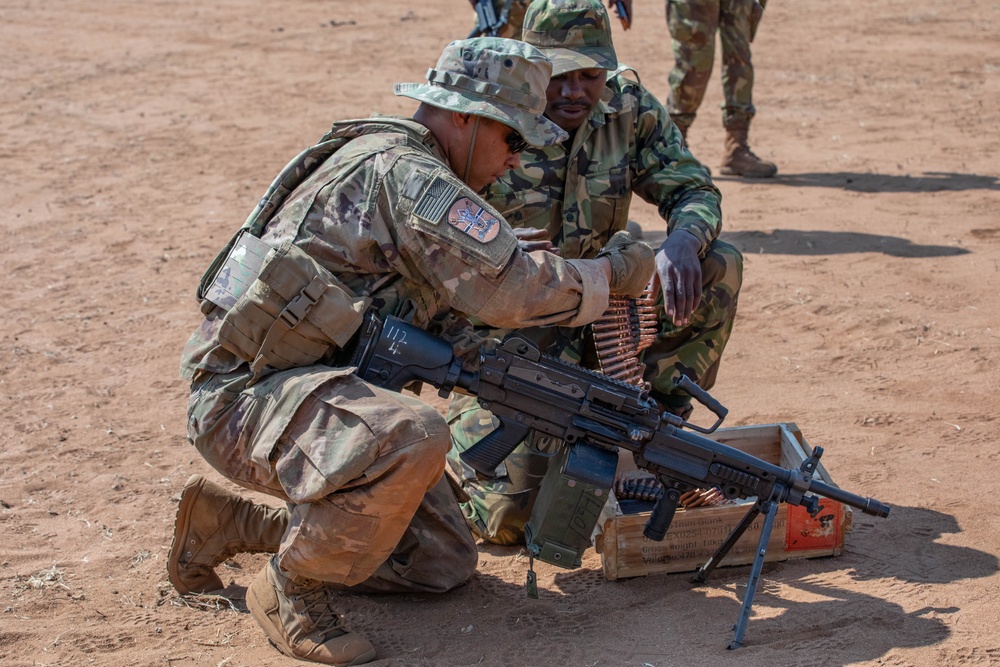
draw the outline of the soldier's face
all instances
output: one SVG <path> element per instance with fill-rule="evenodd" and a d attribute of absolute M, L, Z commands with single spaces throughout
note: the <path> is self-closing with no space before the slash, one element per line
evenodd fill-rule
<path fill-rule="evenodd" d="M 575 130 L 583 124 L 601 97 L 606 81 L 607 71 L 600 68 L 591 68 L 571 71 L 552 77 L 547 88 L 547 102 L 545 116 L 567 131 Z"/>
<path fill-rule="evenodd" d="M 509 171 L 518 167 L 520 162 L 520 152 L 511 149 L 519 147 L 509 140 L 513 131 L 510 127 L 489 118 L 480 118 L 474 146 L 472 144 L 472 130 L 476 117 L 470 115 L 468 124 L 465 128 L 465 150 L 459 155 L 454 166 L 456 173 L 463 176 L 469 148 L 473 151 L 472 160 L 466 182 L 474 191 L 479 192 Z"/>

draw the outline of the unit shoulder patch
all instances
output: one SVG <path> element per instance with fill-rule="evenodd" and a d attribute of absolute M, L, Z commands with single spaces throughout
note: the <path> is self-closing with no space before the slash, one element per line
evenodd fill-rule
<path fill-rule="evenodd" d="M 467 197 L 461 197 L 454 202 L 448 212 L 448 220 L 449 224 L 481 243 L 488 243 L 497 237 L 501 228 L 501 220 Z"/>

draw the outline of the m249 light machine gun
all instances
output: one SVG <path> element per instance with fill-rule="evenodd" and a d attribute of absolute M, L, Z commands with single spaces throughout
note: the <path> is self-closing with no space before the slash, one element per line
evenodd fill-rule
<path fill-rule="evenodd" d="M 587 546 L 616 471 L 618 447 L 631 452 L 637 466 L 653 474 L 665 488 L 643 531 L 647 539 L 663 541 L 684 492 L 716 486 L 727 499 L 756 498 L 755 503 L 707 563 L 698 570 L 692 581 L 702 583 L 760 514 L 764 515 L 760 539 L 730 649 L 741 647 L 779 502 L 802 506 L 815 516 L 819 509 L 818 495 L 856 508 L 866 514 L 886 518 L 891 508 L 874 499 L 862 497 L 812 478 L 823 451 L 819 446 L 799 469 L 787 469 L 683 429 L 709 434 L 720 426 L 728 410 L 689 380 L 680 386 L 719 418 L 711 428 L 702 428 L 661 410 L 646 390 L 541 354 L 529 340 L 515 333 L 507 336 L 494 350 L 481 353 L 478 372 L 465 371 L 447 342 L 391 316 L 383 323 L 370 314 L 363 325 L 352 364 L 362 380 L 397 391 L 416 381 L 436 387 L 443 398 L 456 388 L 477 396 L 479 404 L 498 418 L 500 426 L 461 455 L 463 462 L 488 477 L 532 430 L 560 439 L 565 443 L 558 465 L 550 466 L 525 531 L 529 555 L 568 569 L 580 565 L 579 555 Z M 529 595 L 534 581 L 529 570 Z"/>

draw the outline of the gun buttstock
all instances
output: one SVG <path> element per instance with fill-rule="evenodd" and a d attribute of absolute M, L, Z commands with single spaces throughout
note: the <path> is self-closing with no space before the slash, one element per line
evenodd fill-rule
<path fill-rule="evenodd" d="M 512 425 L 505 424 L 502 420 L 497 428 L 460 455 L 461 460 L 482 475 L 490 477 L 494 476 L 497 468 L 516 448 L 528 435 L 529 427 L 520 424 Z"/>

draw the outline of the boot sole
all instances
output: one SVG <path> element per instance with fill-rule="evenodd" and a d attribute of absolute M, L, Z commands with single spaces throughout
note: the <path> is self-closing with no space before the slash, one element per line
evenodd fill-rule
<path fill-rule="evenodd" d="M 168 553 L 167 568 L 169 581 L 180 594 L 207 592 L 205 590 L 195 589 L 185 583 L 180 575 L 180 559 L 185 549 L 184 538 L 188 531 L 195 502 L 207 480 L 198 474 L 193 474 L 188 479 L 182 492 L 175 521 L 174 533 Z"/>

